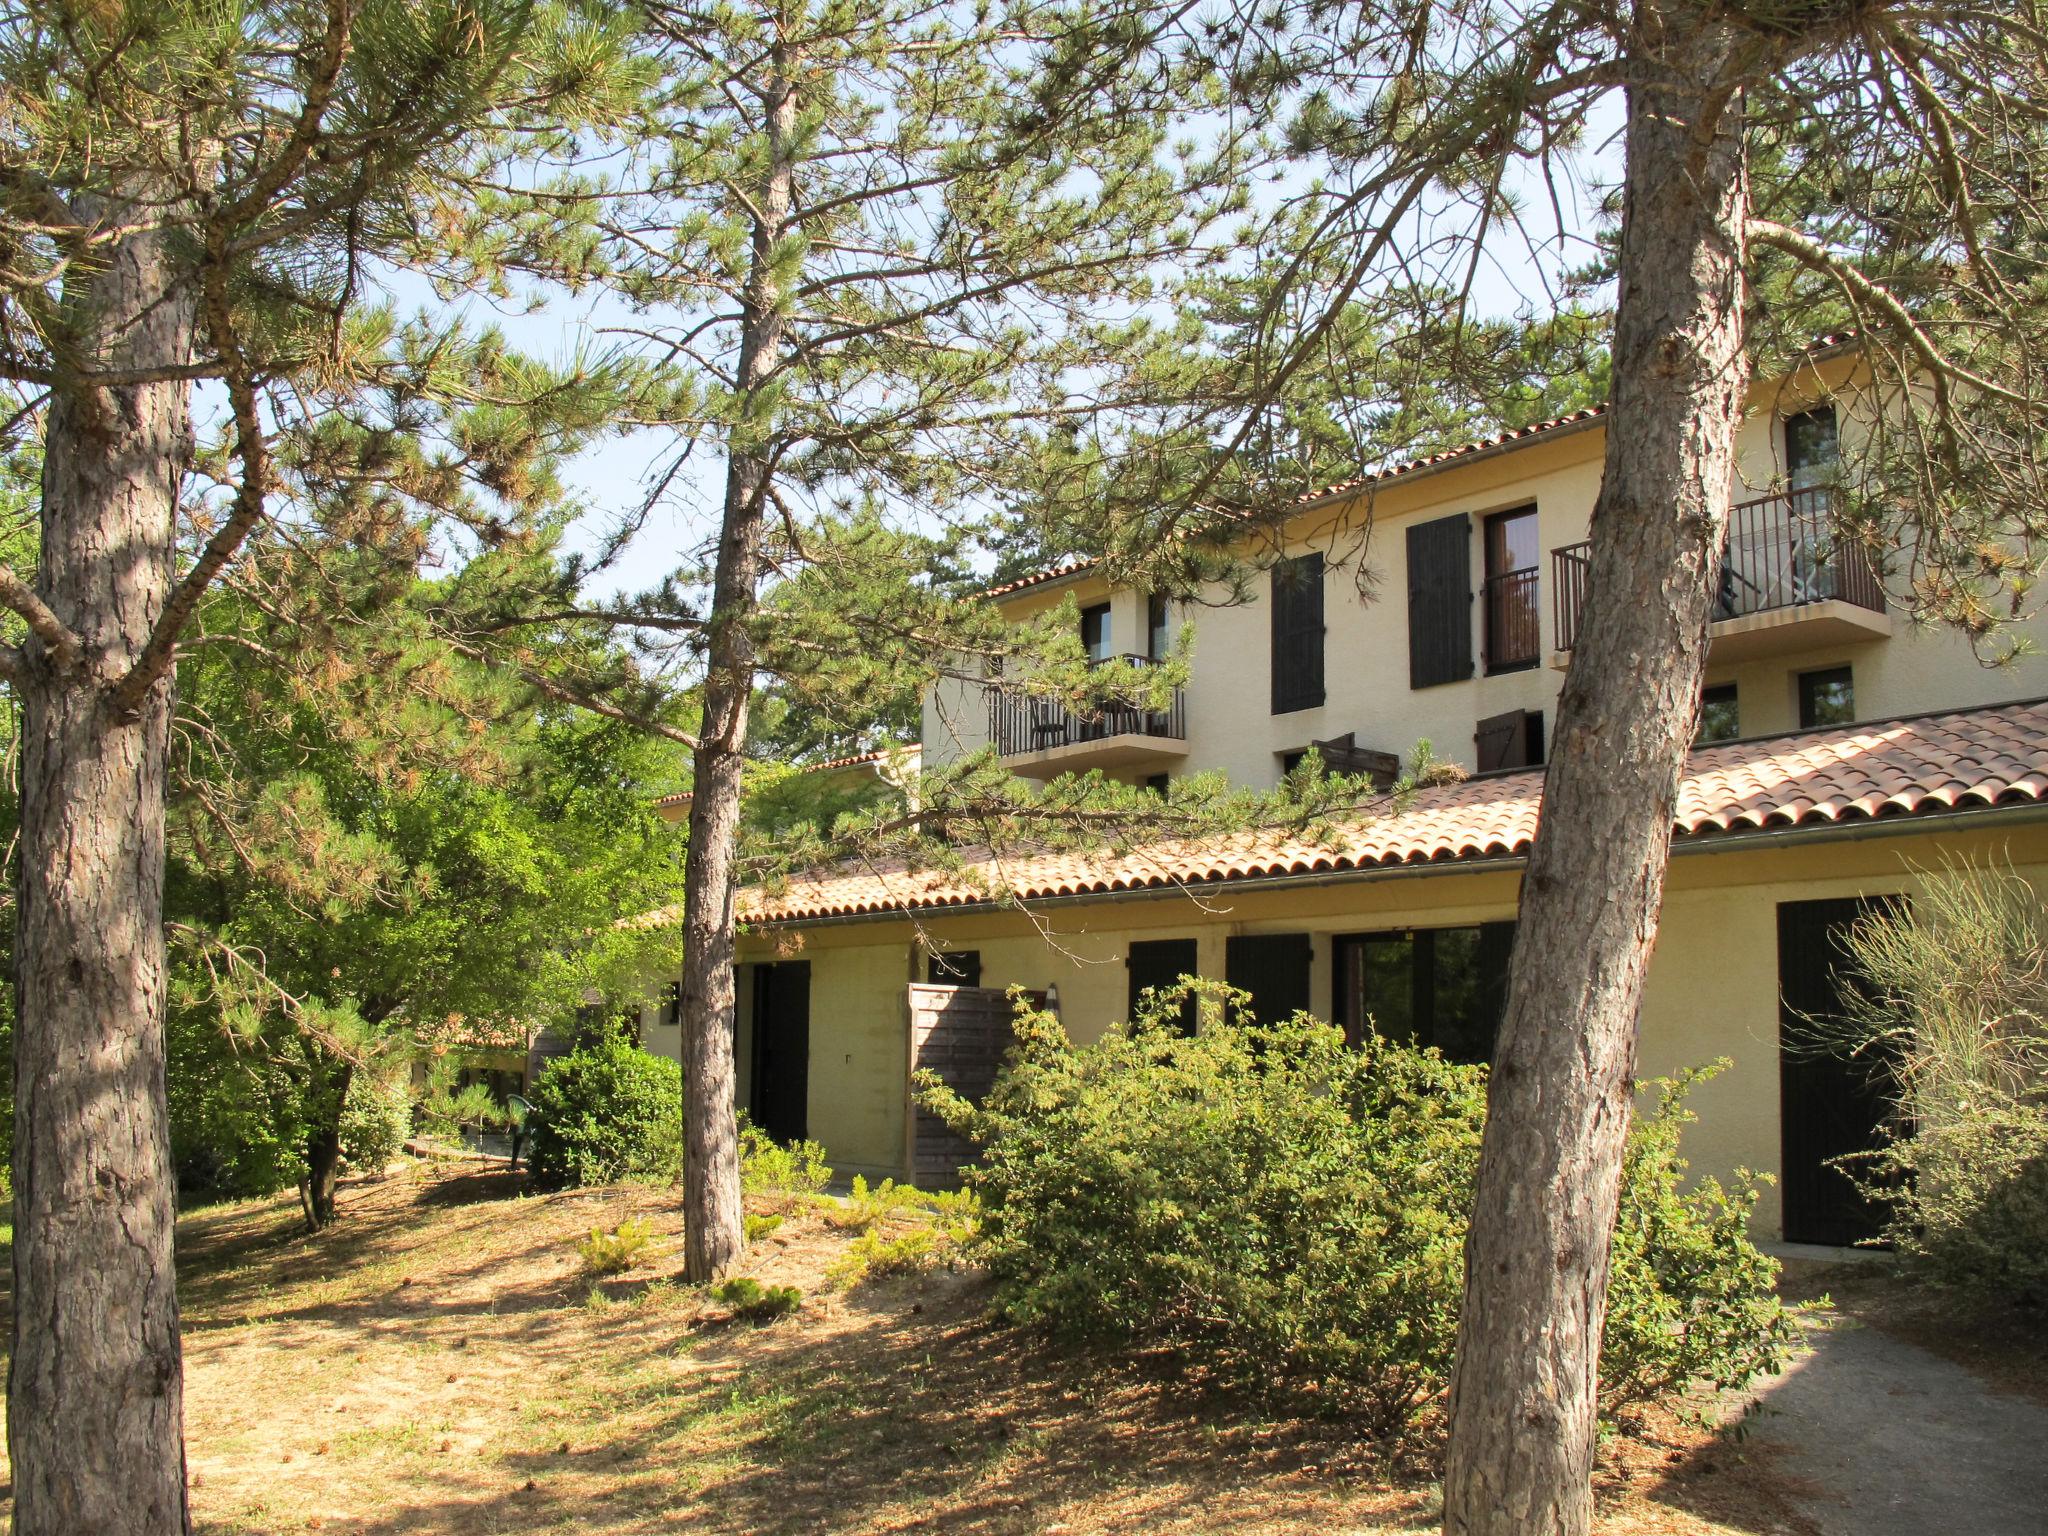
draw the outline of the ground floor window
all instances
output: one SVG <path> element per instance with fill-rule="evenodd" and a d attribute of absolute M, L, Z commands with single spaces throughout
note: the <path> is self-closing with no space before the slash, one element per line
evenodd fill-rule
<path fill-rule="evenodd" d="M 1463 927 L 1405 930 L 1341 936 L 1335 944 L 1335 1011 L 1348 1039 L 1357 1045 L 1369 1026 L 1384 1037 L 1437 1048 L 1452 1060 L 1475 1064 L 1490 1060 L 1505 1000 L 1508 964 L 1515 924 L 1504 922 Z"/>

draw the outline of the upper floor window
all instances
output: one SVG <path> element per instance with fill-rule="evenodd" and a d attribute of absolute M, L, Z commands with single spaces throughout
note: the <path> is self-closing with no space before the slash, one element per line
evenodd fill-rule
<path fill-rule="evenodd" d="M 1111 653 L 1111 609 L 1109 603 L 1082 608 L 1080 616 L 1082 642 L 1087 659 L 1092 662 L 1106 661 Z"/>
<path fill-rule="evenodd" d="M 1520 670 L 1537 665 L 1540 649 L 1538 614 L 1538 529 L 1536 508 L 1527 507 L 1488 516 L 1484 524 L 1486 663 L 1489 674 Z"/>
<path fill-rule="evenodd" d="M 1738 689 L 1735 683 L 1724 683 L 1704 688 L 1695 743 L 1702 745 L 1736 739 L 1740 734 Z"/>
<path fill-rule="evenodd" d="M 1852 723 L 1855 717 L 1852 669 L 1848 665 L 1799 674 L 1798 681 L 1800 727 L 1805 730 Z"/>
<path fill-rule="evenodd" d="M 1272 712 L 1276 714 L 1321 706 L 1324 701 L 1324 559 L 1320 551 L 1281 561 L 1271 571 L 1272 651 Z"/>
<path fill-rule="evenodd" d="M 1164 659 L 1169 649 L 1169 601 L 1163 594 L 1150 594 L 1147 599 L 1146 621 L 1147 627 L 1147 656 L 1155 660 Z"/>
<path fill-rule="evenodd" d="M 1833 480 L 1839 459 L 1837 418 L 1831 405 L 1804 412 L 1784 419 L 1785 459 L 1788 484 L 1795 491 L 1829 483 Z"/>

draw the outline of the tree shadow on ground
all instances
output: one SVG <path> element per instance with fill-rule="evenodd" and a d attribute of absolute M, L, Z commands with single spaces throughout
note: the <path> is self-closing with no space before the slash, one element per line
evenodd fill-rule
<path fill-rule="evenodd" d="M 1083 1509 L 1094 1526 L 1111 1510 L 1132 1529 L 1165 1528 L 1227 1514 L 1233 1529 L 1298 1523 L 1305 1503 L 1358 1510 L 1359 1480 L 1381 1475 L 1371 1450 L 1334 1424 L 1267 1418 L 1135 1370 L 1053 1349 L 1031 1333 L 988 1323 L 981 1286 L 944 1277 L 875 1287 L 839 1303 L 842 1325 L 821 1334 L 790 1325 L 742 1326 L 691 1339 L 649 1337 L 643 1357 L 688 1347 L 700 1369 L 685 1390 L 659 1380 L 620 1389 L 602 1443 L 503 1450 L 506 1492 L 478 1501 L 473 1490 L 417 1488 L 419 1496 L 360 1525 L 371 1536 L 430 1531 L 636 1530 L 650 1518 L 675 1531 L 780 1533 L 847 1531 L 909 1523 L 924 1529 L 1004 1533 L 1046 1530 Z M 1380 1484 L 1383 1530 L 1427 1529 L 1429 1520 L 1413 1490 Z M 635 1361 L 622 1360 L 616 1374 L 630 1383 Z"/>

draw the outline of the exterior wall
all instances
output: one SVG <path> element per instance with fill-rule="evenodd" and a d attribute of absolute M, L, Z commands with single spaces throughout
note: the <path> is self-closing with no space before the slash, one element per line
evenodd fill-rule
<path fill-rule="evenodd" d="M 1692 845 L 1676 856 L 1644 1005 L 1638 1076 L 1645 1081 L 1726 1057 L 1731 1066 L 1693 1092 L 1686 1152 L 1696 1173 L 1726 1175 L 1741 1167 L 1774 1174 L 1779 1165 L 1779 1120 L 1776 908 L 1779 902 L 1906 891 L 1946 858 L 2008 859 L 2028 878 L 2048 887 L 2048 823 L 2039 818 L 1964 815 L 1941 829 L 1874 824 L 1869 833 Z M 1513 866 L 1204 893 L 1199 908 L 1190 896 L 1122 896 L 1088 904 L 1040 906 L 1033 920 L 1011 912 L 928 915 L 925 930 L 952 947 L 979 949 L 985 986 L 1057 987 L 1061 1017 L 1077 1043 L 1093 1041 L 1126 1015 L 1125 953 L 1132 940 L 1195 936 L 1204 973 L 1222 975 L 1225 939 L 1233 933 L 1306 931 L 1314 936 L 1313 1008 L 1330 1015 L 1336 935 L 1394 928 L 1462 925 L 1514 916 L 1519 875 Z M 915 933 L 908 922 L 889 920 L 804 929 L 804 953 L 813 963 L 811 1129 L 839 1168 L 900 1173 L 907 1031 L 905 986 Z M 1780 1230 L 1777 1192 L 1764 1189 L 1756 1225 L 1767 1236 Z"/>
<path fill-rule="evenodd" d="M 1326 554 L 1326 704 L 1277 716 L 1270 710 L 1270 621 L 1263 575 L 1253 578 L 1251 602 L 1231 606 L 1219 589 L 1206 603 L 1179 605 L 1174 623 L 1195 626 L 1192 675 L 1186 696 L 1187 757 L 1176 773 L 1222 769 L 1235 782 L 1262 788 L 1278 781 L 1281 755 L 1353 731 L 1359 745 L 1406 756 L 1425 738 L 1440 757 L 1475 766 L 1474 728 L 1481 719 L 1519 708 L 1553 712 L 1564 674 L 1550 663 L 1557 611 L 1550 551 L 1583 540 L 1601 476 L 1606 430 L 1599 423 L 1462 463 L 1401 478 L 1347 503 L 1306 512 L 1286 530 L 1285 553 L 1320 549 Z M 1488 676 L 1479 661 L 1473 678 L 1419 690 L 1409 688 L 1406 529 L 1417 522 L 1462 513 L 1473 517 L 1471 560 L 1475 592 L 1483 576 L 1480 519 L 1534 502 L 1539 517 L 1539 615 L 1544 661 L 1528 670 Z M 1796 729 L 1798 673 L 1845 664 L 1852 666 L 1857 717 L 1871 719 L 2048 695 L 2048 653 L 1999 669 L 1981 667 L 1961 636 L 1915 631 L 1895 613 L 1892 634 L 1845 643 L 1783 642 L 1803 647 L 1748 661 L 1709 661 L 1708 684 L 1736 683 L 1744 737 Z M 1783 484 L 1783 416 L 1811 405 L 1820 383 L 1845 386 L 1848 364 L 1837 361 L 1792 382 L 1759 387 L 1738 440 L 1738 502 Z M 1143 650 L 1143 595 L 1085 576 L 1019 593 L 1005 607 L 1020 618 L 1073 598 L 1084 605 L 1111 598 L 1112 650 Z M 950 682 L 926 698 L 924 735 L 928 763 L 936 764 L 986 743 L 986 707 L 978 685 Z M 1845 455 L 1853 456 L 1866 434 L 1871 402 L 1852 393 L 1836 400 Z M 1471 617 L 1473 657 L 1483 653 L 1483 605 L 1475 596 Z M 2048 626 L 2035 625 L 2037 641 L 2048 640 Z"/>
<path fill-rule="evenodd" d="M 912 952 L 907 939 L 893 942 L 818 947 L 791 956 L 754 943 L 737 967 L 736 1100 L 742 1110 L 752 1101 L 754 962 L 798 958 L 811 963 L 810 1044 L 806 1116 L 808 1137 L 825 1145 L 839 1174 L 897 1175 L 901 1172 L 907 1108 L 908 1052 L 904 988 L 911 977 Z M 644 1050 L 681 1061 L 680 1029 L 663 1024 L 658 1004 L 642 1009 L 640 1039 Z"/>

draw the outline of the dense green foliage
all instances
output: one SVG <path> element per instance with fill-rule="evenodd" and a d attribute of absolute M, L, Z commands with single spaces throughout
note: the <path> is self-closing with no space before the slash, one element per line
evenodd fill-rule
<path fill-rule="evenodd" d="M 682 1079 L 678 1064 L 615 1037 L 587 1043 L 546 1064 L 530 1096 L 537 1115 L 532 1125 L 531 1166 L 535 1182 L 543 1187 L 593 1185 L 631 1178 L 672 1180 L 680 1175 L 682 1151 Z"/>
<path fill-rule="evenodd" d="M 982 1202 L 980 1246 L 997 1279 L 1003 1311 L 1075 1338 L 1164 1346 L 1194 1368 L 1232 1386 L 1358 1417 L 1381 1436 L 1408 1434 L 1448 1380 L 1462 1283 L 1463 1251 L 1485 1105 L 1485 1071 L 1373 1037 L 1353 1051 L 1337 1030 L 1304 1016 L 1266 1027 L 1223 1023 L 1221 990 L 1200 983 L 1210 1017 L 1192 1040 L 1164 1027 L 1162 1013 L 1082 1049 L 1071 1045 L 1053 1016 L 1023 1013 L 1014 1058 L 979 1111 L 927 1081 L 926 1095 L 981 1146 L 968 1182 Z M 1674 1085 L 1632 1142 L 1615 1261 L 1616 1320 L 1609 1328 L 1603 1401 L 1609 1414 L 1696 1380 L 1730 1384 L 1773 1364 L 1788 1334 L 1772 1289 L 1774 1266 L 1743 1233 L 1753 1195 L 1703 1179 L 1686 1189 L 1677 1150 L 1684 1084 Z"/>
<path fill-rule="evenodd" d="M 376 1174 L 400 1154 L 413 1126 L 413 1099 L 409 1077 L 405 1073 L 360 1071 L 352 1075 L 339 1117 L 338 1130 L 342 1160 L 353 1173 Z"/>
<path fill-rule="evenodd" d="M 1991 1300 L 2048 1304 L 2048 923 L 2034 889 L 2011 871 L 1963 865 L 1928 876 L 1910 904 L 1875 912 L 1851 929 L 1845 948 L 1863 980 L 1846 1021 L 1811 1021 L 1819 1048 L 1848 1049 L 1884 1072 L 1896 1096 L 1892 1138 L 1882 1152 L 1850 1169 L 1891 1212 L 1886 1234 L 1897 1253 L 1922 1274 Z"/>

